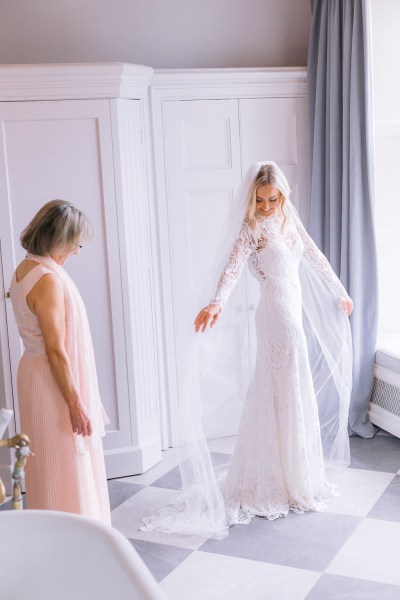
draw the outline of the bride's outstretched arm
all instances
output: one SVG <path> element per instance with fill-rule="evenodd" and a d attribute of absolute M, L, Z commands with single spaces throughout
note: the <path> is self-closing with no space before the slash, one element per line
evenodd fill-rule
<path fill-rule="evenodd" d="M 329 262 L 323 253 L 319 249 L 300 222 L 297 222 L 297 227 L 304 246 L 304 256 L 308 263 L 313 267 L 323 280 L 325 280 L 331 290 L 332 294 L 337 298 L 338 302 L 349 316 L 350 315 L 353 307 L 352 302 L 346 290 L 332 268 Z"/>
<path fill-rule="evenodd" d="M 207 307 L 203 308 L 197 316 L 195 322 L 195 330 L 203 329 L 204 332 L 209 322 L 211 327 L 216 323 L 220 312 L 229 296 L 233 290 L 238 280 L 246 262 L 255 247 L 255 243 L 252 235 L 252 231 L 247 223 L 243 223 L 240 233 L 232 249 L 227 263 L 220 277 L 214 297 L 210 301 Z"/>
<path fill-rule="evenodd" d="M 214 297 L 211 299 L 210 304 L 216 304 L 222 309 L 229 296 L 233 290 L 240 276 L 246 262 L 255 247 L 251 229 L 247 223 L 243 223 L 240 233 L 233 247 L 226 265 L 220 277 Z"/>

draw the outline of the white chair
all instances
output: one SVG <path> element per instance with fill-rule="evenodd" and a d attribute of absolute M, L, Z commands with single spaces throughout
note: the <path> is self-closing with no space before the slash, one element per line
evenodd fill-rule
<path fill-rule="evenodd" d="M 26 510 L 24 511 L 1 511 L 0 516 L 0 598 L 6 600 L 13 598 L 23 600 L 166 600 L 159 586 L 135 550 L 124 536 L 116 530 L 93 520 L 74 514 L 50 511 Z"/>

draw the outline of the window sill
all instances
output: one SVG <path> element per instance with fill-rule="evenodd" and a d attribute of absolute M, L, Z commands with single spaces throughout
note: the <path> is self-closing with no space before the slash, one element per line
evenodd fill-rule
<path fill-rule="evenodd" d="M 375 358 L 375 364 L 388 370 L 400 375 L 400 335 L 386 335 L 384 336 L 379 336 L 378 339 L 377 348 Z"/>

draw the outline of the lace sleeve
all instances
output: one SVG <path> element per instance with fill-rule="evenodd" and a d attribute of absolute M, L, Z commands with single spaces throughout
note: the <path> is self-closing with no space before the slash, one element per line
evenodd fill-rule
<path fill-rule="evenodd" d="M 297 223 L 297 227 L 304 246 L 304 256 L 307 261 L 320 276 L 328 285 L 332 293 L 338 301 L 350 299 L 346 290 L 332 268 L 329 262 L 323 253 L 319 249 L 315 243 L 306 231 L 304 227 L 301 223 Z"/>
<path fill-rule="evenodd" d="M 251 230 L 247 223 L 243 223 L 240 233 L 232 249 L 227 263 L 219 280 L 216 292 L 213 298 L 211 299 L 210 304 L 218 304 L 222 310 L 225 303 L 236 284 L 239 278 L 245 264 L 250 255 L 255 248 L 255 243 L 253 239 Z"/>

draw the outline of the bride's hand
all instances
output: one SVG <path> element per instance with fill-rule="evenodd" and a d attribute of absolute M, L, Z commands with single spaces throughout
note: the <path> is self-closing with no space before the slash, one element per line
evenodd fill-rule
<path fill-rule="evenodd" d="M 342 307 L 345 312 L 347 316 L 350 316 L 353 310 L 353 303 L 350 297 L 348 297 L 342 300 Z"/>
<path fill-rule="evenodd" d="M 194 323 L 195 327 L 195 331 L 197 332 L 201 329 L 202 332 L 204 332 L 210 322 L 211 329 L 215 324 L 218 319 L 221 309 L 219 305 L 215 304 L 211 304 L 201 310 L 197 316 Z"/>

